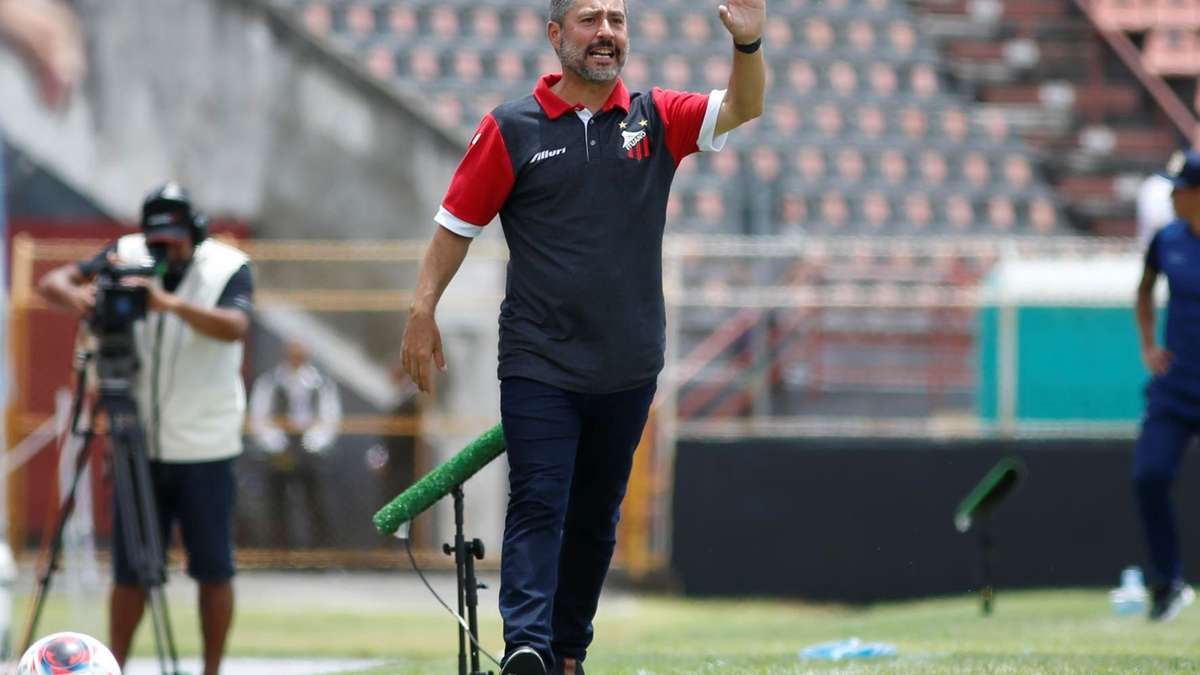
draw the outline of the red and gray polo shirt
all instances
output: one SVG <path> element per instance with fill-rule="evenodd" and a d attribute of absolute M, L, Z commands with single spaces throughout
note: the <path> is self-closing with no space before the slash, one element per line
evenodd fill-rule
<path fill-rule="evenodd" d="M 484 117 L 450 185 L 435 221 L 452 232 L 474 238 L 498 213 L 510 253 L 505 297 L 500 310 L 499 378 L 524 377 L 576 392 L 609 393 L 641 386 L 656 377 L 664 364 L 665 316 L 662 282 L 662 240 L 669 189 L 679 162 L 692 152 L 721 150 L 728 135 L 713 137 L 724 90 L 706 95 L 654 89 L 649 93 L 629 93 L 620 80 L 599 113 L 568 104 L 550 90 L 561 75 L 543 75 L 531 96 L 503 104 Z"/>

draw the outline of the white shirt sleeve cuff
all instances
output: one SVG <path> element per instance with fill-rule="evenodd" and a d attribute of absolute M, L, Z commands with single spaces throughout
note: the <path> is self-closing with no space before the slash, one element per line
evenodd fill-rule
<path fill-rule="evenodd" d="M 450 231 L 461 236 L 469 238 L 474 238 L 480 235 L 484 228 L 464 221 L 450 213 L 444 206 L 439 208 L 438 212 L 434 218 L 435 222 Z"/>
<path fill-rule="evenodd" d="M 697 142 L 699 150 L 703 152 L 717 152 L 723 149 L 728 139 L 729 132 L 714 137 L 718 118 L 727 90 L 712 90 L 709 96 L 706 112 L 702 124 Z"/>

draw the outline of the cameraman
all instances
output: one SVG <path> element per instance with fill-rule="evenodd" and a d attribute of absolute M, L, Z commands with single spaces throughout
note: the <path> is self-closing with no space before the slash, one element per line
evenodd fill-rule
<path fill-rule="evenodd" d="M 124 285 L 146 287 L 149 313 L 132 327 L 140 364 L 134 387 L 146 433 L 148 454 L 165 549 L 172 525 L 178 521 L 188 560 L 188 574 L 198 582 L 206 675 L 217 675 L 233 613 L 232 515 L 234 503 L 233 460 L 242 450 L 241 437 L 245 408 L 245 393 L 241 373 L 244 337 L 249 328 L 253 283 L 247 256 L 235 248 L 208 238 L 204 218 L 194 210 L 188 195 L 178 184 L 168 183 L 149 194 L 142 204 L 141 233 L 126 235 L 92 259 L 56 268 L 40 279 L 39 292 L 48 302 L 90 317 L 95 305 L 94 277 L 112 264 L 155 260 L 162 277 L 133 276 L 121 278 Z M 110 608 L 111 649 L 123 665 L 147 597 L 125 553 L 118 509 L 114 508 L 113 561 L 115 579 Z"/>

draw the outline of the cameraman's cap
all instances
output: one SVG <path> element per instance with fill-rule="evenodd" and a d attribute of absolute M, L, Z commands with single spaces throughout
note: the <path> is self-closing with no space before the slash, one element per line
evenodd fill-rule
<path fill-rule="evenodd" d="M 1171 181 L 1176 188 L 1191 188 L 1200 187 L 1200 153 L 1192 150 L 1174 152 L 1168 163 L 1165 171 L 1159 174 Z"/>
<path fill-rule="evenodd" d="M 150 215 L 145 219 L 142 228 L 146 238 L 167 238 L 183 240 L 192 238 L 192 230 L 183 214 L 177 213 L 164 212 Z"/>

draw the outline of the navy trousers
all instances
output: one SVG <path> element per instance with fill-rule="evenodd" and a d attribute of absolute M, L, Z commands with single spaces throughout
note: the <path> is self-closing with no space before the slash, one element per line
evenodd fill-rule
<path fill-rule="evenodd" d="M 1134 487 L 1150 555 L 1151 578 L 1155 584 L 1162 585 L 1182 580 L 1183 574 L 1175 509 L 1171 499 L 1171 489 L 1179 468 L 1184 450 L 1200 430 L 1200 415 L 1191 406 L 1164 392 L 1152 384 L 1148 392 L 1148 403 L 1134 455 Z"/>
<path fill-rule="evenodd" d="M 534 647 L 550 665 L 563 656 L 583 660 L 593 635 L 592 621 L 615 546 L 619 507 L 624 496 L 635 450 L 641 436 L 656 387 L 654 382 L 627 391 L 598 395 L 571 392 L 524 378 L 505 378 L 501 383 L 501 414 L 509 464 L 510 490 L 502 552 L 499 602 L 507 654 L 522 646 Z"/>

